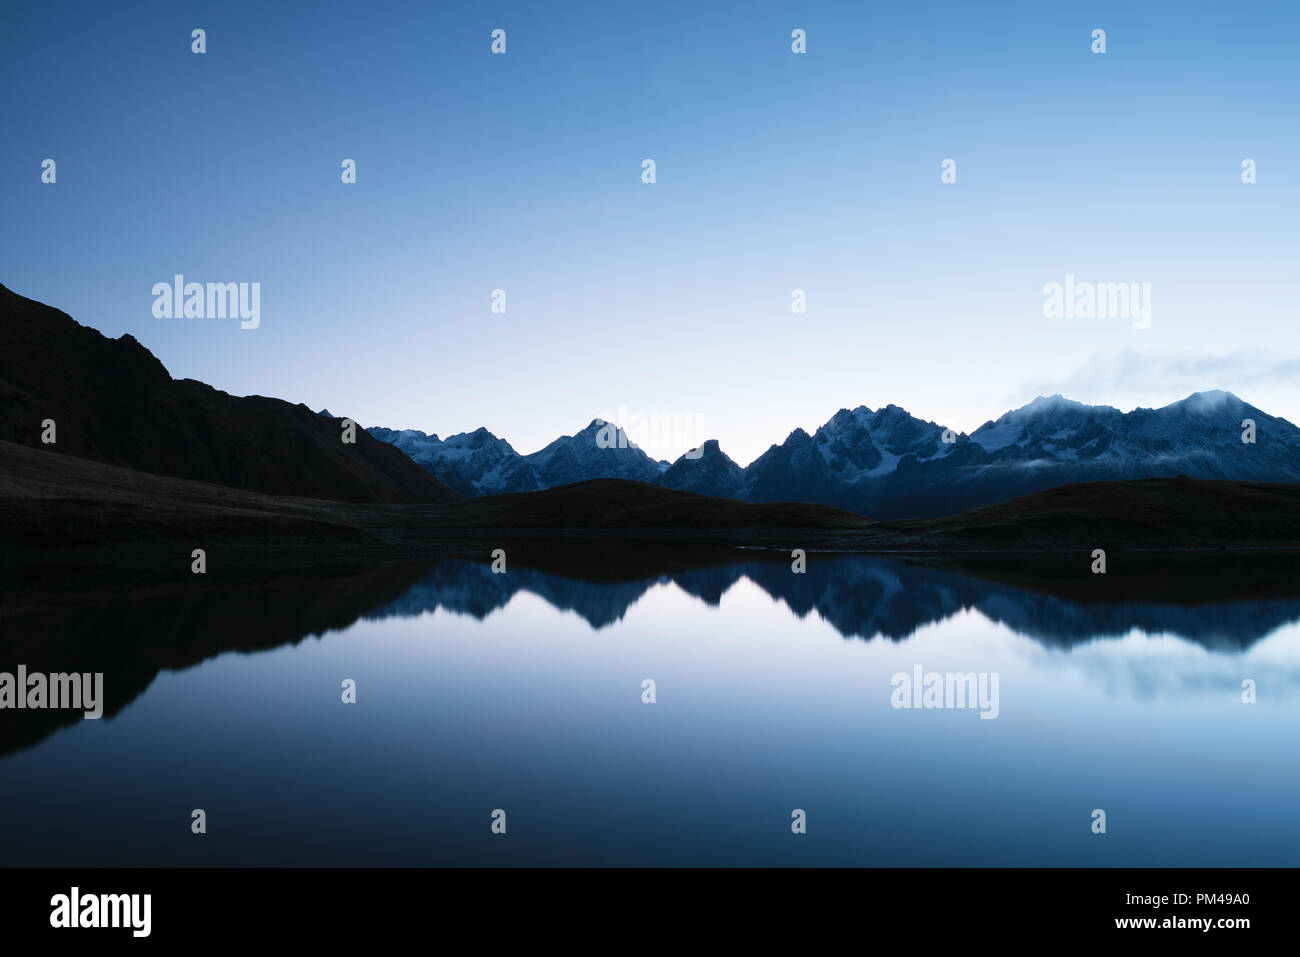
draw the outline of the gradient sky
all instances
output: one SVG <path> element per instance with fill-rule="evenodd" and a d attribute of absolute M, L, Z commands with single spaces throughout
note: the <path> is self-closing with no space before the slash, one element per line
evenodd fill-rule
<path fill-rule="evenodd" d="M 1300 422 L 1300 239 L 1299 8 L 1295 3 L 686 3 L 168 3 L 7 5 L 1 37 L 0 282 L 110 335 L 134 334 L 173 372 L 234 393 L 279 396 L 372 424 L 449 434 L 486 426 L 525 454 L 616 411 L 688 415 L 703 431 L 646 451 L 670 459 L 710 436 L 743 465 L 798 426 L 811 431 L 842 407 L 896 405 L 965 432 L 1043 392 L 1127 408 L 1162 405 L 1198 390 L 1224 387 L 1270 412 Z M 236 320 L 154 319 L 151 286 L 180 272 L 194 281 L 260 281 L 262 327 L 245 332 Z M 1044 319 L 1042 287 L 1069 274 L 1088 282 L 1151 282 L 1152 327 L 1137 331 L 1124 319 Z M 490 54 L 490 31 L 507 30 L 508 53 Z M 508 314 L 490 313 L 492 289 L 506 289 Z M 207 30 L 207 54 L 189 52 L 193 28 Z M 808 314 L 791 314 L 793 288 L 807 290 Z M 790 53 L 793 28 L 807 30 L 808 53 Z M 357 184 L 340 183 L 342 159 L 357 160 Z M 1106 29 L 1107 53 L 1090 53 L 1092 29 Z M 1258 183 L 1240 182 L 1242 159 L 1257 161 Z M 57 160 L 57 184 L 40 183 L 44 158 Z M 644 157 L 656 159 L 658 183 L 640 182 Z M 956 159 L 958 182 L 940 183 L 943 159 Z"/>

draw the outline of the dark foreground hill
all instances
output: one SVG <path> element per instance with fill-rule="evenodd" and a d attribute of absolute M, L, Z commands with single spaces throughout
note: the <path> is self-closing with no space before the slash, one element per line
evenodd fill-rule
<path fill-rule="evenodd" d="M 320 557 L 397 549 L 408 551 L 442 550 L 440 543 L 507 534 L 620 536 L 652 533 L 681 540 L 786 540 L 794 530 L 819 530 L 824 533 L 869 527 L 872 523 L 858 515 L 821 506 L 796 504 L 757 505 L 696 495 L 628 481 L 602 480 L 538 492 L 435 505 L 365 505 L 296 497 L 281 497 L 145 473 L 0 442 L 0 548 L 31 551 L 160 545 L 200 547 L 217 543 L 276 554 L 306 547 Z"/>
<path fill-rule="evenodd" d="M 1071 543 L 1104 545 L 1109 541 L 1148 547 L 1226 547 L 1259 544 L 1300 548 L 1300 484 L 1204 480 L 1180 476 L 1168 479 L 1090 482 L 1061 486 L 943 518 L 883 523 L 879 526 L 901 534 L 922 536 L 935 542 L 984 543 L 989 546 L 1017 547 Z"/>
<path fill-rule="evenodd" d="M 832 530 L 867 529 L 876 523 L 856 513 L 821 505 L 787 502 L 757 504 L 669 489 L 647 483 L 618 479 L 597 479 L 539 491 L 490 496 L 462 502 L 429 516 L 433 527 L 447 528 L 524 529 L 542 530 L 583 529 L 597 531 L 633 529 L 668 531 L 766 529 L 773 531 L 792 528 Z"/>
<path fill-rule="evenodd" d="M 305 406 L 262 396 L 235 397 L 193 380 L 174 380 L 158 359 L 130 335 L 111 340 L 53 308 L 0 288 L 0 440 L 161 475 L 207 482 L 276 495 L 307 496 L 359 503 L 436 503 L 456 500 L 457 496 L 396 449 L 357 428 L 356 444 L 343 444 L 340 423 L 315 414 Z M 43 421 L 55 422 L 57 443 L 41 444 Z"/>
<path fill-rule="evenodd" d="M 216 547 L 242 551 L 246 562 L 285 565 L 350 557 L 358 562 L 390 554 L 421 555 L 470 550 L 485 542 L 576 539 L 691 545 L 706 543 L 834 550 L 926 552 L 938 555 L 981 552 L 1040 552 L 1100 548 L 1259 548 L 1300 549 L 1300 485 L 1163 479 L 1071 485 L 942 519 L 875 523 L 854 513 L 807 504 L 750 504 L 621 480 L 597 480 L 540 492 L 511 494 L 437 505 L 365 505 L 269 495 L 142 473 L 0 441 L 0 555 L 20 564 L 34 554 L 76 549 L 110 549 L 115 556 L 151 544 L 169 550 Z"/>

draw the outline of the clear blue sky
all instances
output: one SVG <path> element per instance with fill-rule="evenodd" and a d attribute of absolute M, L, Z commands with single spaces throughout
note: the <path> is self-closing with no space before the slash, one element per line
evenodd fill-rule
<path fill-rule="evenodd" d="M 233 393 L 280 396 L 372 424 L 448 433 L 486 426 L 526 453 L 615 411 L 691 414 L 743 465 L 797 425 L 812 430 L 843 406 L 894 404 L 963 431 L 1045 392 L 1120 406 L 1161 405 L 1198 389 L 1227 388 L 1271 412 L 1300 422 L 1300 122 L 1300 5 L 1293 3 L 536 3 L 169 3 L 8 5 L 1 34 L 0 281 L 112 336 L 133 333 L 179 377 L 197 378 Z M 237 321 L 155 319 L 150 288 L 180 272 L 193 281 L 260 281 L 262 327 L 241 331 Z M 1042 286 L 1070 274 L 1085 282 L 1151 282 L 1152 327 L 1136 331 L 1127 320 L 1044 319 Z M 507 54 L 490 54 L 491 30 L 507 30 Z M 507 290 L 507 315 L 490 313 L 492 289 Z M 792 289 L 807 290 L 808 314 L 791 314 Z M 342 159 L 357 160 L 357 184 L 340 183 Z M 41 184 L 41 160 L 57 160 L 57 184 Z M 790 52 L 793 28 L 807 30 L 807 54 Z M 193 28 L 207 30 L 207 53 L 190 53 Z M 1090 53 L 1092 29 L 1106 29 L 1107 53 Z M 939 182 L 943 159 L 957 160 L 957 183 Z M 1242 159 L 1256 160 L 1258 183 L 1241 183 Z M 645 157 L 657 161 L 657 184 L 640 182 Z M 647 449 L 671 459 L 687 446 Z"/>

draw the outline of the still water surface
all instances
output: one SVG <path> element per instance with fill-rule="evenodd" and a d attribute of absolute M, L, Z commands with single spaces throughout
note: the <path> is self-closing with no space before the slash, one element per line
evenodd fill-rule
<path fill-rule="evenodd" d="M 801 577 L 784 563 L 756 561 L 612 581 L 519 568 L 494 576 L 485 563 L 459 561 L 356 581 L 254 594 L 239 590 L 195 608 L 198 599 L 137 597 L 9 619 L 4 665 L 61 641 L 49 667 L 81 667 L 69 647 L 106 663 L 108 688 L 130 686 L 104 719 L 35 727 L 10 710 L 0 763 L 0 865 L 106 865 L 769 864 L 778 865 L 1294 865 L 1300 862 L 1300 599 L 1087 602 L 874 557 L 816 559 Z M 891 678 L 922 671 L 997 674 L 997 718 L 969 708 L 893 708 Z M 190 833 L 191 809 L 206 810 L 207 834 Z M 792 810 L 806 811 L 807 833 L 791 833 Z M 343 679 L 356 680 L 356 704 L 341 703 Z M 506 835 L 491 833 L 493 810 L 506 811 Z M 1092 810 L 1105 809 L 1107 833 L 1092 833 Z M 1255 680 L 1257 703 L 1242 703 L 1242 680 Z M 643 703 L 643 680 L 654 679 L 656 702 Z"/>

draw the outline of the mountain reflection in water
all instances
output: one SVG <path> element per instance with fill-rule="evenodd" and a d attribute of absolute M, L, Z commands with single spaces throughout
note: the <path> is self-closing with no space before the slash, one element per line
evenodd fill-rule
<path fill-rule="evenodd" d="M 511 545 L 507 573 L 493 574 L 486 547 L 481 556 L 336 572 L 141 584 L 139 573 L 22 572 L 0 589 L 0 672 L 104 672 L 105 718 L 91 722 L 65 711 L 0 711 L 0 841 L 13 863 L 80 865 L 149 864 L 909 864 L 1286 865 L 1300 853 L 1290 811 L 1300 796 L 1293 741 L 1300 708 L 1300 575 L 1281 557 L 1112 555 L 1107 576 L 1090 575 L 1088 555 L 1059 560 L 991 558 L 959 568 L 878 556 L 809 554 L 806 574 L 793 573 L 788 552 L 557 548 Z M 1000 674 L 996 721 L 955 710 L 898 710 L 891 705 L 891 676 L 915 672 Z M 488 812 L 510 808 L 510 839 L 492 843 Z M 196 843 L 188 829 L 190 808 L 206 809 L 211 833 Z M 791 808 L 808 810 L 808 834 L 791 841 Z M 1112 830 L 1094 840 L 1089 813 L 1105 807 Z M 357 704 L 340 703 L 340 681 L 356 679 Z M 654 707 L 641 700 L 645 678 L 658 682 Z M 1257 686 L 1258 704 L 1242 702 L 1245 680 Z"/>

